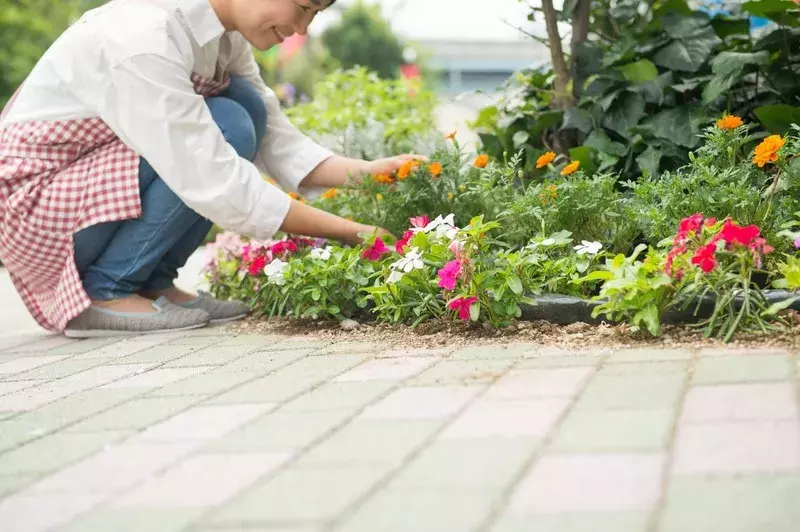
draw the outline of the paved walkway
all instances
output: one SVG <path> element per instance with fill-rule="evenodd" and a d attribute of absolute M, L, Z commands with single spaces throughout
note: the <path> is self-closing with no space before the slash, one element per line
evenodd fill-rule
<path fill-rule="evenodd" d="M 391 532 L 710 532 L 796 531 L 800 520 L 800 438 L 797 363 L 793 352 L 769 351 L 614 350 L 576 353 L 529 345 L 432 351 L 392 351 L 392 346 L 326 342 L 281 336 L 235 336 L 224 329 L 209 329 L 190 334 L 121 340 L 0 339 L 0 528 L 5 532 L 52 530 L 117 532 L 134 531 Z"/>

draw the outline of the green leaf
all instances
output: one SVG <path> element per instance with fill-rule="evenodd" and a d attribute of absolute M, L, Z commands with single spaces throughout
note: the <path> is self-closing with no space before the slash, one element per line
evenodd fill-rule
<path fill-rule="evenodd" d="M 516 149 L 528 142 L 530 138 L 530 134 L 526 131 L 518 131 L 512 136 L 512 141 L 515 148 Z"/>
<path fill-rule="evenodd" d="M 707 14 L 698 12 L 694 12 L 689 15 L 669 14 L 662 18 L 662 26 L 667 35 L 674 39 L 684 39 L 692 37 L 704 32 L 709 28 L 710 20 Z"/>
<path fill-rule="evenodd" d="M 523 294 L 523 288 L 522 283 L 519 277 L 514 274 L 512 274 L 507 277 L 507 284 L 511 291 L 518 296 Z"/>
<path fill-rule="evenodd" d="M 726 51 L 717 55 L 711 62 L 711 66 L 714 76 L 703 90 L 703 102 L 707 104 L 712 102 L 729 90 L 740 79 L 745 68 L 754 65 L 765 65 L 769 64 L 769 53 L 765 51 L 754 53 L 745 53 Z"/>
<path fill-rule="evenodd" d="M 641 60 L 621 66 L 620 69 L 627 80 L 639 84 L 655 80 L 659 74 L 657 67 L 650 61 L 646 59 L 641 59 Z"/>
<path fill-rule="evenodd" d="M 654 336 L 658 336 L 660 329 L 660 321 L 659 312 L 657 306 L 652 303 L 648 303 L 637 315 L 638 318 L 645 323 L 647 330 Z"/>
<path fill-rule="evenodd" d="M 759 0 L 744 3 L 742 6 L 743 11 L 747 12 L 753 15 L 769 19 L 784 26 L 799 27 L 800 23 L 797 16 L 798 9 L 798 5 L 788 0 Z"/>
<path fill-rule="evenodd" d="M 572 107 L 565 110 L 563 123 L 562 124 L 562 129 L 576 129 L 584 133 L 589 133 L 593 126 L 593 119 L 591 113 L 585 110 L 576 107 Z"/>
<path fill-rule="evenodd" d="M 587 146 L 581 146 L 579 147 L 569 149 L 569 153 L 571 160 L 580 162 L 580 167 L 587 175 L 591 175 L 596 170 L 596 166 L 592 154 L 593 149 Z"/>
<path fill-rule="evenodd" d="M 653 128 L 653 133 L 656 137 L 667 140 L 679 145 L 691 148 L 698 144 L 700 131 L 695 122 L 693 113 L 695 111 L 689 106 L 684 105 L 679 107 L 668 109 L 657 114 L 646 122 L 649 125 Z"/>
<path fill-rule="evenodd" d="M 800 296 L 796 296 L 779 302 L 774 303 L 768 308 L 762 312 L 762 316 L 768 317 L 777 315 L 781 311 L 787 309 L 797 301 L 800 300 Z"/>
<path fill-rule="evenodd" d="M 624 137 L 628 137 L 630 129 L 638 124 L 641 119 L 645 116 L 645 102 L 643 97 L 639 94 L 630 92 L 626 92 L 616 101 L 603 120 L 603 126 L 615 132 Z"/>
<path fill-rule="evenodd" d="M 782 134 L 789 131 L 791 124 L 800 124 L 800 107 L 779 104 L 777 105 L 767 105 L 756 108 L 754 112 L 766 129 L 773 133 Z"/>
<path fill-rule="evenodd" d="M 711 20 L 711 24 L 718 36 L 724 39 L 731 36 L 741 36 L 745 37 L 749 36 L 750 30 L 749 20 L 746 18 L 731 18 L 720 16 L 716 16 Z"/>
<path fill-rule="evenodd" d="M 622 158 L 627 152 L 627 148 L 624 144 L 614 141 L 604 132 L 601 130 L 595 129 L 584 142 L 584 145 L 595 149 L 600 152 L 615 155 Z"/>
<path fill-rule="evenodd" d="M 706 29 L 688 38 L 675 40 L 655 53 L 653 57 L 654 64 L 668 69 L 689 72 L 697 72 L 707 60 L 714 49 L 721 41 L 710 25 Z"/>
<path fill-rule="evenodd" d="M 662 74 L 653 80 L 635 87 L 636 91 L 641 93 L 645 99 L 646 102 L 661 105 L 664 103 L 666 89 L 670 87 L 674 81 L 674 73 L 670 71 Z"/>
<path fill-rule="evenodd" d="M 650 145 L 635 159 L 640 169 L 648 173 L 653 176 L 659 175 L 660 163 L 663 154 L 662 154 L 661 150 L 651 145 Z"/>

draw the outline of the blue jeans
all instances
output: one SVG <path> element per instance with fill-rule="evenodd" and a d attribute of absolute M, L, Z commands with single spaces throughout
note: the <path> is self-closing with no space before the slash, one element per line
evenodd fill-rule
<path fill-rule="evenodd" d="M 85 290 L 90 298 L 97 300 L 119 299 L 143 291 L 157 291 L 169 288 L 177 277 L 177 271 L 204 240 L 213 223 L 188 207 L 177 195 L 172 192 L 143 157 L 140 161 L 139 182 L 143 216 L 137 219 L 93 225 L 74 234 L 75 260 Z M 218 96 L 207 98 L 206 102 L 212 116 L 228 143 L 232 145 L 240 156 L 252 161 L 265 134 L 267 115 L 265 105 L 256 90 L 242 78 L 233 78 L 230 87 Z"/>

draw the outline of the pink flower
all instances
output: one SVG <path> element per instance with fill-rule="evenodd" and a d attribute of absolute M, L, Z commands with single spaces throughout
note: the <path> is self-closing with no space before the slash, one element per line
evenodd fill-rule
<path fill-rule="evenodd" d="M 404 253 L 404 249 L 410 240 L 414 235 L 414 231 L 405 231 L 403 234 L 401 239 L 396 242 L 395 247 L 395 251 L 401 255 Z"/>
<path fill-rule="evenodd" d="M 461 298 L 457 298 L 449 302 L 447 306 L 451 310 L 458 311 L 459 320 L 460 319 L 465 321 L 470 319 L 470 308 L 473 303 L 477 302 L 477 297 L 474 296 L 466 298 L 462 297 Z"/>
<path fill-rule="evenodd" d="M 462 275 L 462 261 L 458 260 L 454 260 L 445 264 L 438 272 L 439 279 L 438 287 L 448 290 L 452 290 L 455 288 L 457 279 Z"/>
<path fill-rule="evenodd" d="M 267 260 L 265 256 L 261 255 L 255 257 L 248 267 L 248 271 L 251 276 L 256 276 L 260 274 L 263 270 L 266 265 Z"/>
<path fill-rule="evenodd" d="M 714 226 L 717 222 L 718 221 L 716 218 L 712 217 L 705 220 L 704 224 L 706 227 L 710 227 Z"/>
<path fill-rule="evenodd" d="M 794 242 L 794 244 L 795 248 L 800 249 L 800 237 L 798 237 Z"/>
<path fill-rule="evenodd" d="M 367 259 L 371 261 L 376 261 L 380 259 L 383 254 L 390 252 L 390 249 L 386 247 L 386 246 L 382 239 L 377 238 L 374 243 L 363 251 L 362 256 L 363 259 Z"/>
<path fill-rule="evenodd" d="M 430 223 L 430 219 L 429 219 L 427 214 L 423 216 L 417 216 L 413 218 L 409 218 L 408 221 L 411 222 L 411 227 L 417 227 L 421 228 L 424 227 Z"/>

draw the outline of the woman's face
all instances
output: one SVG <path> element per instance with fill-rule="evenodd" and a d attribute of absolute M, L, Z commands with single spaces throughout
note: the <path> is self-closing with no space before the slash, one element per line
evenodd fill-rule
<path fill-rule="evenodd" d="M 332 0 L 232 0 L 229 14 L 234 27 L 238 31 L 254 46 L 260 50 L 267 50 L 295 33 L 306 34 L 308 27 L 318 12 L 323 10 L 331 4 Z"/>

